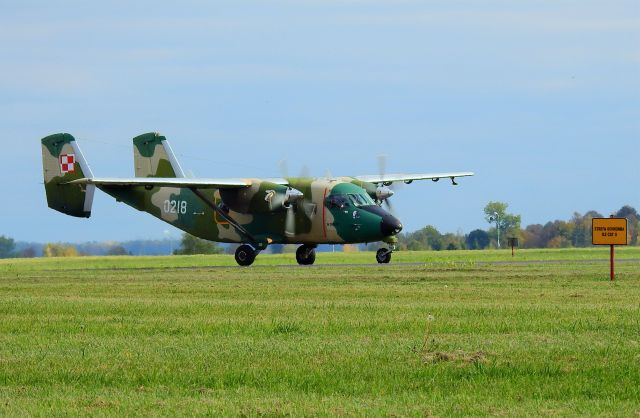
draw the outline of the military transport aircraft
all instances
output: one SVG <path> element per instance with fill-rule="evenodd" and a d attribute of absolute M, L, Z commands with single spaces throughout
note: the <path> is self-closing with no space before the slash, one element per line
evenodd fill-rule
<path fill-rule="evenodd" d="M 377 263 L 389 263 L 397 240 L 396 236 L 402 229 L 402 223 L 381 206 L 393 193 L 390 187 L 394 182 L 410 183 L 416 180 L 432 180 L 449 179 L 454 186 L 456 177 L 473 176 L 472 172 L 457 172 L 430 174 L 386 174 L 330 178 L 187 178 L 175 157 L 166 138 L 157 133 L 147 133 L 133 139 L 135 178 L 112 178 L 94 177 L 73 136 L 64 132 L 48 136 L 42 139 L 44 182 L 49 207 L 68 215 L 90 218 L 95 187 L 99 188 L 119 201 L 156 217 L 195 236 L 212 241 L 241 244 L 234 253 L 237 264 L 244 266 L 251 265 L 258 253 L 274 243 L 301 244 L 296 253 L 296 261 L 303 266 L 313 264 L 316 256 L 315 249 L 318 244 L 368 243 L 381 241 L 388 244 L 376 252 Z"/>

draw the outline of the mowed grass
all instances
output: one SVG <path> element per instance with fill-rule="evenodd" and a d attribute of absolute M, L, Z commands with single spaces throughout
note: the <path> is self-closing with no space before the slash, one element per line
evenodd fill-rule
<path fill-rule="evenodd" d="M 178 268 L 236 266 L 233 255 L 204 255 L 200 256 L 144 257 L 95 257 L 0 260 L 0 272 L 14 270 L 23 271 L 34 270 L 79 269 Z M 510 249 L 475 251 L 405 251 L 393 252 L 392 263 L 419 263 L 432 264 L 504 262 L 545 261 L 595 261 L 606 262 L 609 258 L 609 247 L 602 247 L 571 249 L 537 249 L 517 250 L 512 258 Z M 375 252 L 356 252 L 346 253 L 318 252 L 315 265 L 334 264 L 375 264 Z M 294 252 L 275 255 L 260 253 L 253 266 L 268 266 L 297 265 Z M 640 247 L 616 247 L 615 253 L 616 259 L 640 261 Z"/>
<path fill-rule="evenodd" d="M 353 266 L 359 262 L 370 263 L 374 254 L 318 254 L 318 261 L 343 265 L 300 267 L 269 265 L 289 263 L 294 255 L 260 256 L 255 267 L 214 267 L 232 261 L 232 257 L 82 258 L 59 260 L 7 260 L 0 263 L 0 416 L 142 415 L 355 416 L 571 415 L 632 416 L 640 415 L 640 266 L 638 249 L 618 249 L 618 254 L 629 261 L 617 264 L 617 281 L 609 282 L 607 264 L 582 260 L 607 258 L 607 250 L 519 251 L 515 260 L 565 260 L 553 263 L 487 264 L 483 261 L 512 260 L 509 252 L 396 253 L 393 260 L 420 263 L 411 265 Z"/>

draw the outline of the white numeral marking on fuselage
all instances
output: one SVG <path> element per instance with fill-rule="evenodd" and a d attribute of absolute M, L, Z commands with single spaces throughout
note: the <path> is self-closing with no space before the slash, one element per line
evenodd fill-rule
<path fill-rule="evenodd" d="M 164 200 L 163 210 L 165 213 L 178 214 L 187 214 L 187 202 L 178 200 Z"/>

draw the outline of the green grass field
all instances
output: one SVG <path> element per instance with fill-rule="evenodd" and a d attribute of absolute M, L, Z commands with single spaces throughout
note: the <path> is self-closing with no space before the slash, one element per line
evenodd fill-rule
<path fill-rule="evenodd" d="M 640 248 L 618 249 L 617 281 L 609 282 L 606 262 L 608 251 L 604 249 L 519 251 L 514 259 L 520 264 L 494 264 L 486 261 L 512 261 L 509 251 L 395 253 L 393 261 L 419 264 L 379 266 L 352 264 L 373 262 L 373 254 L 318 254 L 318 262 L 332 265 L 312 267 L 279 266 L 295 263 L 293 255 L 261 256 L 252 268 L 235 268 L 232 256 L 129 257 L 17 260 L 0 260 L 0 416 L 152 415 L 341 416 L 460 416 L 467 415 L 640 416 L 640 260 Z M 548 265 L 534 260 L 555 260 Z"/>

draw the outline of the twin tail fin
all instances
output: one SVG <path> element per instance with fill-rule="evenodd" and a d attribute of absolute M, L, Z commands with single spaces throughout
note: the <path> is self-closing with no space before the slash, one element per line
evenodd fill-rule
<path fill-rule="evenodd" d="M 67 133 L 57 133 L 41 139 L 44 182 L 48 206 L 53 209 L 71 216 L 89 218 L 91 214 L 95 186 L 89 182 L 77 182 L 69 184 L 75 180 L 94 178 L 93 174 L 73 136 Z M 155 132 L 139 135 L 133 139 L 135 177 L 176 178 L 182 178 L 186 177 L 171 148 L 165 137 Z"/>
<path fill-rule="evenodd" d="M 53 209 L 71 216 L 90 218 L 95 186 L 89 185 L 65 184 L 71 181 L 83 178 L 93 178 L 93 174 L 73 136 L 67 133 L 58 133 L 41 139 L 44 182 L 48 206 Z"/>
<path fill-rule="evenodd" d="M 157 133 L 146 133 L 133 138 L 135 177 L 142 177 L 182 178 L 186 177 L 175 156 L 166 138 Z"/>

